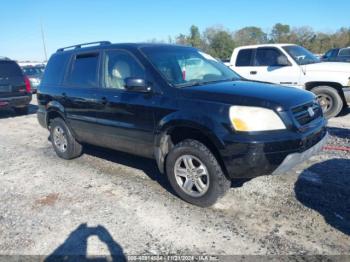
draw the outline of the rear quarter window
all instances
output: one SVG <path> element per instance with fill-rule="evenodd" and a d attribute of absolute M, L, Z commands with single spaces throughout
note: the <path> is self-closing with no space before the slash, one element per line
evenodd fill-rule
<path fill-rule="evenodd" d="M 16 62 L 12 61 L 0 61 L 0 77 L 4 78 L 5 77 L 14 77 L 23 76 L 22 71 Z"/>
<path fill-rule="evenodd" d="M 254 49 L 243 49 L 239 51 L 236 62 L 236 66 L 240 67 L 247 66 L 252 66 L 252 57 Z"/>
<path fill-rule="evenodd" d="M 61 84 L 64 77 L 64 75 L 69 58 L 69 54 L 56 54 L 51 57 L 46 67 L 42 82 L 43 85 L 59 85 Z"/>
<path fill-rule="evenodd" d="M 99 59 L 99 55 L 98 51 L 93 53 L 77 54 L 73 60 L 71 67 L 70 72 L 67 79 L 67 84 L 80 87 L 96 87 L 98 84 L 98 75 Z"/>

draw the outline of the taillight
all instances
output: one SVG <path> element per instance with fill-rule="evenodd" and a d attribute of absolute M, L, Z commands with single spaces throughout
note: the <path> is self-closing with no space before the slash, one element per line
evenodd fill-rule
<path fill-rule="evenodd" d="M 31 91 L 31 87 L 30 82 L 27 76 L 24 76 L 25 86 L 26 86 L 26 90 L 29 94 Z"/>

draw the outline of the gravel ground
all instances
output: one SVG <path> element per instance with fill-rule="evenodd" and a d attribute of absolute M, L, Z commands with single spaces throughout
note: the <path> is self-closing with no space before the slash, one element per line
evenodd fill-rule
<path fill-rule="evenodd" d="M 350 153 L 345 151 L 325 150 L 286 175 L 261 177 L 247 181 L 236 181 L 226 196 L 212 208 L 203 209 L 187 204 L 173 195 L 165 178 L 160 175 L 153 161 L 109 150 L 89 147 L 81 158 L 70 161 L 59 159 L 55 154 L 48 140 L 48 131 L 40 127 L 34 114 L 36 106 L 32 105 L 31 114 L 24 116 L 16 116 L 11 112 L 0 112 L 0 255 L 50 255 L 69 254 L 94 255 L 123 254 L 127 255 L 148 254 L 174 254 L 281 255 L 350 254 Z M 329 122 L 331 135 L 328 145 L 350 146 L 350 114 L 345 113 L 340 117 L 333 119 Z"/>

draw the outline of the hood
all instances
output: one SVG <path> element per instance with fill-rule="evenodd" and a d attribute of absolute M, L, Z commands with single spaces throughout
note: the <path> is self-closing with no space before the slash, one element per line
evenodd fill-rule
<path fill-rule="evenodd" d="M 284 110 L 288 110 L 292 107 L 311 101 L 316 98 L 311 92 L 292 87 L 287 87 L 266 83 L 240 80 L 240 81 L 221 82 L 219 83 L 196 86 L 188 87 L 182 89 L 185 97 L 211 101 L 224 103 L 232 105 L 261 106 L 259 107 L 275 108 L 280 107 Z"/>
<path fill-rule="evenodd" d="M 322 63 L 317 63 L 304 65 L 306 69 L 307 72 L 311 71 L 315 71 L 334 72 L 343 72 L 350 73 L 350 65 L 349 63 L 341 62 L 320 62 Z"/>

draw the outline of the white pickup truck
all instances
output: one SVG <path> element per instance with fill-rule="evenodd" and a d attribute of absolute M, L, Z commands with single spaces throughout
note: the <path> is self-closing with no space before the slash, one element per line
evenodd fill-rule
<path fill-rule="evenodd" d="M 350 103 L 350 63 L 328 62 L 322 62 L 306 49 L 300 46 L 289 44 L 266 44 L 262 45 L 245 46 L 234 49 L 230 62 L 229 67 L 246 79 L 260 81 L 275 83 L 287 86 L 302 88 L 311 91 L 316 94 L 324 112 L 325 117 L 330 118 L 339 114 L 343 107 Z"/>

